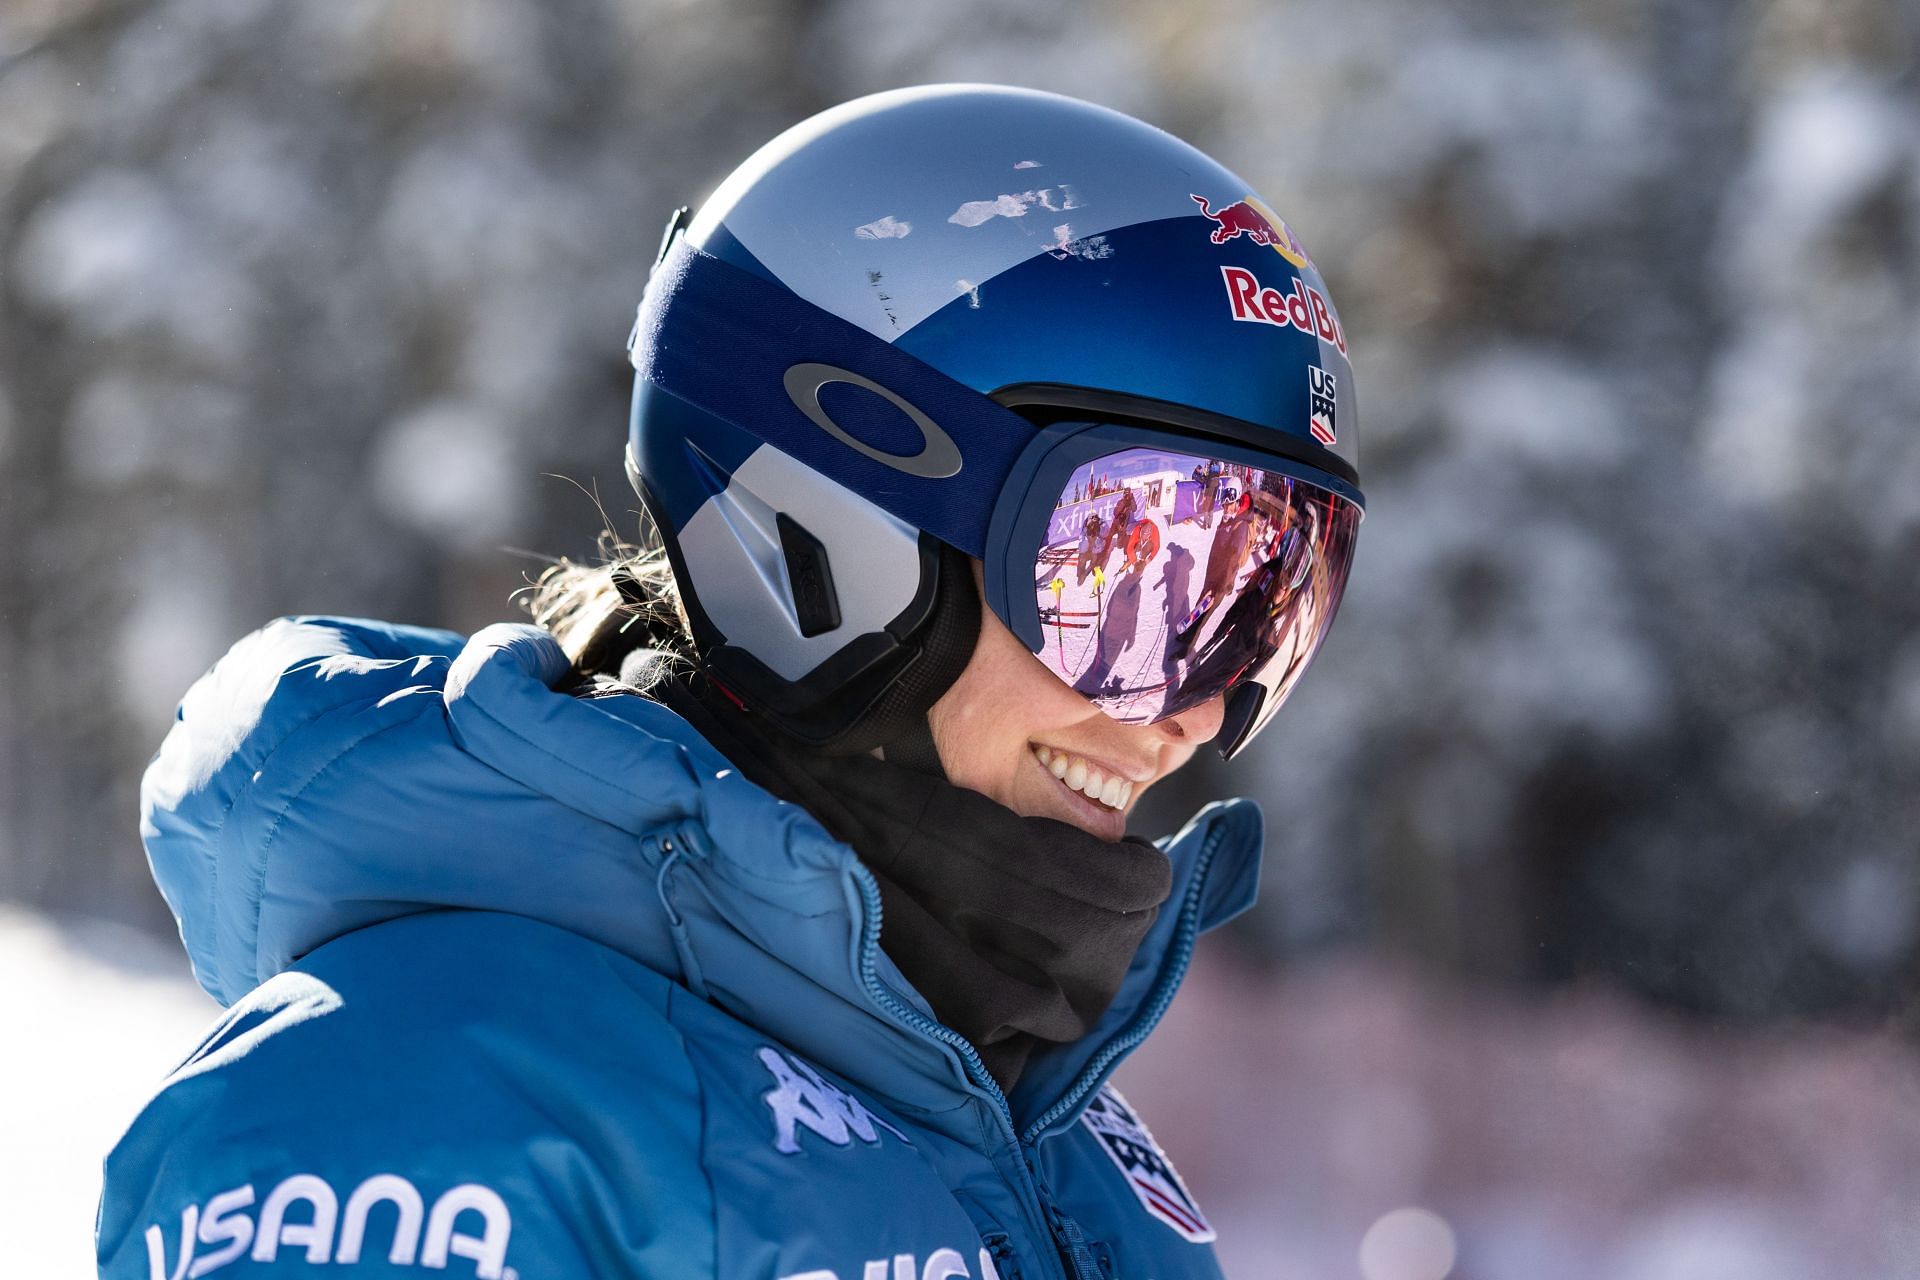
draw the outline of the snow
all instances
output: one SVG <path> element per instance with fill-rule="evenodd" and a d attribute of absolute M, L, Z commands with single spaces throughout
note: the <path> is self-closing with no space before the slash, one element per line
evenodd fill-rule
<path fill-rule="evenodd" d="M 42 306 L 63 312 L 81 334 L 92 339 L 124 341 L 159 335 L 188 360 L 223 368 L 236 368 L 253 349 L 261 298 L 236 265 L 200 234 L 191 210 L 151 174 L 130 167 L 101 169 L 34 211 L 19 238 L 14 264 L 25 296 Z"/>
<path fill-rule="evenodd" d="M 514 479 L 523 468 L 514 455 L 504 426 L 475 404 L 443 398 L 418 407 L 395 422 L 377 448 L 372 470 L 376 494 L 391 517 L 453 547 L 480 550 L 512 535 L 520 515 Z"/>
<path fill-rule="evenodd" d="M 192 1048 L 219 1010 L 193 983 L 178 949 L 125 929 L 93 922 L 55 924 L 14 907 L 0 906 L 0 1018 L 9 1048 L 0 1063 L 0 1273 L 52 1280 L 93 1276 L 92 1231 L 103 1157 L 153 1088 Z"/>

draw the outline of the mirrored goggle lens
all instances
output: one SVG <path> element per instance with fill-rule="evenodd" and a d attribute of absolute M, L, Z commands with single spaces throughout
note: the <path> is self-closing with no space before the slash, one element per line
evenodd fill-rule
<path fill-rule="evenodd" d="M 1271 718 L 1307 666 L 1334 618 L 1348 575 L 1361 510 L 1346 498 L 1284 473 L 1193 454 L 1137 447 L 1110 454 L 1077 468 L 1060 494 L 1033 567 L 1043 643 L 1037 655 L 1056 675 L 1117 720 L 1142 724 L 1170 717 L 1251 681 L 1263 687 L 1257 713 L 1232 747 L 1236 749 Z"/>

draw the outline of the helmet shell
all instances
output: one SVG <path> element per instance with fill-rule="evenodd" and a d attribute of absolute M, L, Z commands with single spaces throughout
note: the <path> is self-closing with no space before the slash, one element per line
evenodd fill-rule
<path fill-rule="evenodd" d="M 1022 384 L 1064 384 L 1188 406 L 1315 442 L 1357 470 L 1355 407 L 1344 329 L 1319 270 L 1286 223 L 1236 175 L 1179 138 L 1116 111 L 1053 93 L 989 85 L 938 85 L 875 94 L 816 115 L 770 141 L 729 176 L 695 216 L 687 235 L 705 251 L 761 273 L 984 394 Z M 1331 432 L 1313 432 L 1308 367 L 1332 374 L 1338 406 Z"/>
<path fill-rule="evenodd" d="M 766 144 L 722 182 L 683 231 L 692 246 L 774 283 L 976 391 L 1017 407 L 1099 407 L 1184 428 L 1229 423 L 1237 439 L 1315 462 L 1349 482 L 1357 478 L 1356 411 L 1345 333 L 1319 271 L 1291 229 L 1232 172 L 1174 136 L 1118 112 L 1056 94 L 990 85 L 936 85 L 875 94 L 811 117 Z M 761 704 L 786 708 L 791 728 L 813 739 L 840 734 L 901 675 L 938 609 L 941 554 L 916 527 L 641 375 L 636 385 L 628 464 L 669 550 L 698 643 L 712 671 Z M 828 627 L 792 581 L 797 561 L 815 585 L 823 570 L 839 597 Z"/>

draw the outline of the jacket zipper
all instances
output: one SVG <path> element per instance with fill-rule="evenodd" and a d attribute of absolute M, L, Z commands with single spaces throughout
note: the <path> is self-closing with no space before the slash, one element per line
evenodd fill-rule
<path fill-rule="evenodd" d="M 1060 1211 L 1043 1191 L 1031 1154 L 1032 1147 L 1051 1124 L 1070 1112 L 1113 1062 L 1140 1044 L 1165 1013 L 1188 966 L 1199 929 L 1200 903 L 1208 870 L 1225 832 L 1217 824 L 1203 843 L 1176 928 L 1169 963 L 1140 1012 L 1096 1054 L 1065 1095 L 1022 1133 L 1015 1126 L 1005 1094 L 986 1068 L 976 1049 L 964 1036 L 912 1008 L 880 982 L 876 968 L 882 908 L 877 884 L 869 870 L 856 860 L 852 865 L 865 910 L 860 950 L 860 975 L 870 997 L 901 1024 L 956 1050 L 972 1083 L 993 1101 L 1007 1136 L 1013 1137 L 1021 1161 L 1022 1187 L 1040 1208 L 1059 1256 L 1072 1266 L 1073 1280 L 1104 1280 L 1077 1223 Z"/>
<path fill-rule="evenodd" d="M 1075 1251 L 1061 1227 L 1062 1216 L 1042 1190 L 1029 1148 L 1020 1139 L 1004 1092 L 986 1069 L 975 1047 L 962 1035 L 912 1008 L 880 982 L 877 971 L 878 940 L 882 909 L 877 883 L 865 866 L 856 861 L 853 866 L 865 909 L 860 952 L 860 975 L 870 997 L 901 1024 L 952 1048 L 958 1053 L 972 1083 L 993 1101 L 1006 1136 L 1012 1139 L 1020 1164 L 1022 1188 L 1030 1202 L 1039 1208 L 1059 1256 L 1073 1267 L 1072 1280 L 1103 1280 L 1093 1268 L 1084 1248 Z"/>
<path fill-rule="evenodd" d="M 983 1246 L 994 1264 L 994 1269 L 1000 1280 L 1022 1280 L 1018 1259 L 1013 1250 L 1010 1236 L 1006 1232 L 994 1231 L 983 1236 Z"/>
<path fill-rule="evenodd" d="M 1225 835 L 1223 826 L 1216 824 L 1203 842 L 1181 911 L 1170 953 L 1171 963 L 1164 969 L 1145 1005 L 1124 1028 L 1108 1041 L 1082 1071 L 1065 1095 L 1030 1125 L 1020 1139 L 1024 1146 L 1032 1146 L 1055 1121 L 1070 1113 L 1116 1060 L 1135 1049 L 1165 1015 L 1189 966 L 1199 931 L 1200 905 L 1208 871 Z"/>

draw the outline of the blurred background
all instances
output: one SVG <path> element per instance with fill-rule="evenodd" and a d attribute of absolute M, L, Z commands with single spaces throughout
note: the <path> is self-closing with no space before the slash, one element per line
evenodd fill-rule
<path fill-rule="evenodd" d="M 192 985 L 136 839 L 136 781 L 187 685 L 240 634 L 283 612 L 341 612 L 468 629 L 517 614 L 508 595 L 550 555 L 590 556 L 604 506 L 626 530 L 624 340 L 663 221 L 782 127 L 848 96 L 916 81 L 990 79 L 1084 95 L 1166 126 L 1238 169 L 1310 245 L 1340 303 L 1361 387 L 1368 515 L 1348 602 L 1316 669 L 1277 724 L 1233 767 L 1199 763 L 1145 817 L 1155 831 L 1225 791 L 1258 795 L 1271 821 L 1262 905 L 1212 944 L 1161 1033 L 1120 1076 L 1218 1225 L 1230 1275 L 1325 1280 L 1864 1280 L 1920 1274 L 1920 583 L 1920 9 L 1910 0 L 1217 0 L 909 5 L 873 0 L 4 0 L 0 13 L 0 929 L 0 1257 L 37 1276 L 86 1275 L 99 1155 L 215 1009 Z"/>

